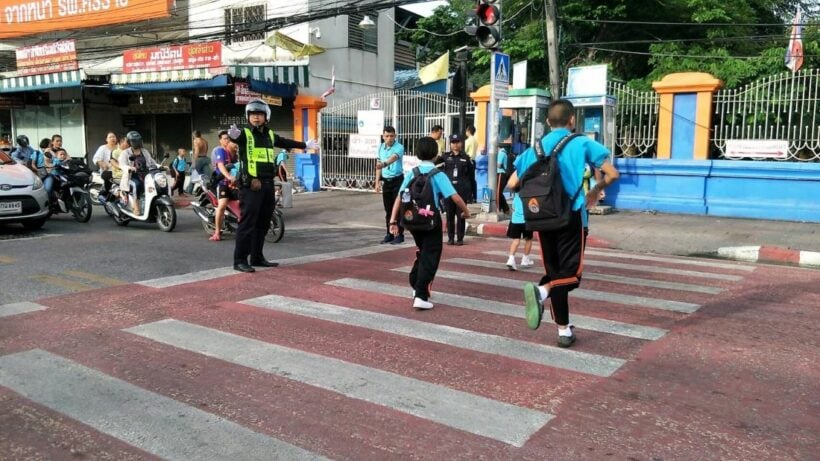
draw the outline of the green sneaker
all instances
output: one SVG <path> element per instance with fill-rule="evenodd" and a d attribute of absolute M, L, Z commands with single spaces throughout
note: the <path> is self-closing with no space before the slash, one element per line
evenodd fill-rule
<path fill-rule="evenodd" d="M 525 315 L 528 327 L 533 330 L 538 329 L 542 320 L 544 308 L 537 285 L 533 283 L 527 283 L 524 287 Z"/>

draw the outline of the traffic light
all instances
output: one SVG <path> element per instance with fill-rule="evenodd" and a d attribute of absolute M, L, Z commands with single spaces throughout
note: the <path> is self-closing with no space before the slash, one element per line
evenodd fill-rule
<path fill-rule="evenodd" d="M 475 35 L 481 47 L 490 49 L 494 49 L 498 48 L 501 40 L 501 0 L 480 0 L 475 10 L 476 22 L 476 28 Z"/>

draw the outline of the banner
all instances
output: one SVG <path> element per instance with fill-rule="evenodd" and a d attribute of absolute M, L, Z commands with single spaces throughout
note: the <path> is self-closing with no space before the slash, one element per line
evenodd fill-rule
<path fill-rule="evenodd" d="M 17 76 L 25 76 L 29 75 L 51 73 L 78 69 L 77 55 L 75 45 L 75 40 L 67 40 L 39 45 L 18 48 L 16 51 L 17 71 Z"/>
<path fill-rule="evenodd" d="M 283 101 L 281 97 L 278 97 L 266 95 L 250 90 L 249 84 L 246 82 L 235 82 L 234 87 L 235 103 L 238 105 L 244 105 L 255 99 L 261 99 L 270 105 L 277 106 L 282 106 Z"/>
<path fill-rule="evenodd" d="M 0 0 L 0 39 L 4 39 L 57 31 L 67 31 L 123 23 L 131 23 L 170 16 L 170 0 Z"/>
<path fill-rule="evenodd" d="M 128 50 L 123 54 L 123 73 L 144 72 L 151 72 L 200 68 L 220 67 L 222 62 L 221 42 L 217 41 L 200 43 Z"/>

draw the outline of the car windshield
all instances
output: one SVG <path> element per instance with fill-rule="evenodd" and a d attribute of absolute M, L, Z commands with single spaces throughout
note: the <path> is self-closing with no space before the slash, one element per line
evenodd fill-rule
<path fill-rule="evenodd" d="M 5 164 L 14 163 L 14 162 L 10 156 L 6 153 L 4 151 L 0 151 L 0 165 Z"/>

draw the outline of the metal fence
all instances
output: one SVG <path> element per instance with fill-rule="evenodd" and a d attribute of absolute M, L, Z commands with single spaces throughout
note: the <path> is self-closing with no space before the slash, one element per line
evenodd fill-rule
<path fill-rule="evenodd" d="M 776 140 L 787 140 L 789 144 L 788 161 L 820 161 L 820 96 L 820 69 L 806 69 L 796 73 L 788 72 L 770 76 L 737 89 L 720 90 L 715 94 L 711 158 L 724 158 L 727 139 Z"/>
<path fill-rule="evenodd" d="M 608 94 L 616 96 L 617 100 L 616 113 L 616 134 L 614 155 L 618 157 L 641 158 L 652 158 L 656 157 L 659 102 L 659 95 L 653 91 L 637 91 L 622 83 L 609 81 L 608 86 Z"/>
<path fill-rule="evenodd" d="M 450 127 L 458 126 L 459 100 L 444 95 L 405 90 L 377 93 L 323 109 L 320 116 L 319 131 L 322 144 L 321 179 L 321 187 L 329 189 L 364 190 L 375 190 L 375 160 L 367 158 L 349 158 L 348 151 L 350 134 L 357 133 L 357 115 L 359 110 L 371 110 L 375 104 L 384 112 L 385 124 L 396 128 L 398 140 L 405 146 L 405 155 L 413 155 L 417 140 L 428 135 L 433 125 L 442 125 L 448 135 L 453 132 Z M 474 103 L 468 100 L 467 111 L 468 115 L 474 113 Z"/>

